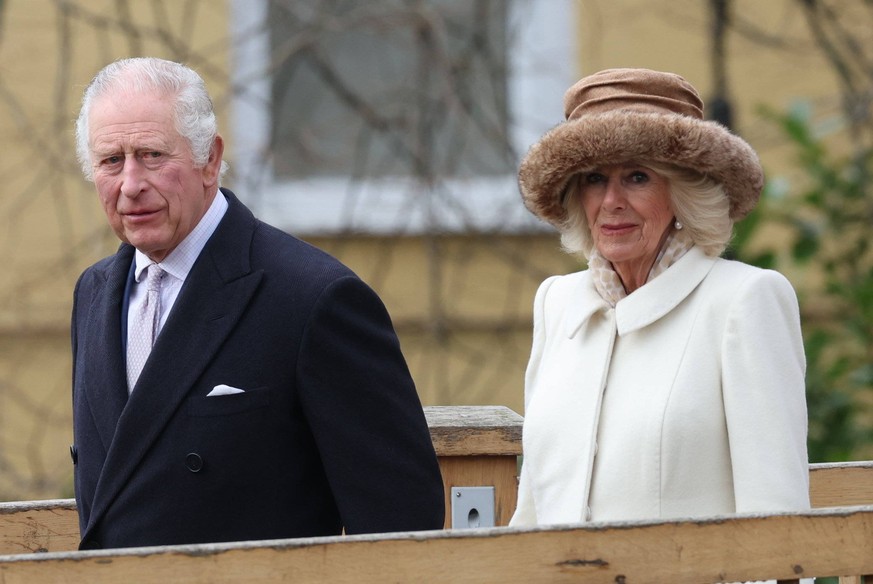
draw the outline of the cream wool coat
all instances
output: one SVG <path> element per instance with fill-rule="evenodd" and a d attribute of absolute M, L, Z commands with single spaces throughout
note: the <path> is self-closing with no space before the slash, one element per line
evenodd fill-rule
<path fill-rule="evenodd" d="M 542 525 L 585 521 L 690 517 L 745 512 L 809 509 L 805 366 L 796 296 L 789 282 L 780 274 L 728 260 L 707 257 L 695 246 L 665 272 L 610 308 L 598 295 L 587 271 L 549 278 L 539 287 L 534 306 L 534 339 L 526 380 L 523 443 L 524 455 L 517 509 L 509 525 Z"/>

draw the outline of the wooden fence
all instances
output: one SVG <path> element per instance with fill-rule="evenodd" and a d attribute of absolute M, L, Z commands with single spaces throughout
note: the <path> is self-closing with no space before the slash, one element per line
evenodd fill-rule
<path fill-rule="evenodd" d="M 74 500 L 0 503 L 0 584 L 47 582 L 75 583 L 144 582 L 202 583 L 211 582 L 530 582 L 699 583 L 775 579 L 789 582 L 801 577 L 838 575 L 842 584 L 850 584 L 873 583 L 873 461 L 841 464 L 815 464 L 810 467 L 811 512 L 721 517 L 702 520 L 601 523 L 521 530 L 502 527 L 410 533 L 126 549 L 79 552 L 77 519 Z M 487 407 L 427 408 L 428 419 L 448 494 L 453 486 L 495 486 L 495 524 L 505 526 L 514 506 L 516 494 L 516 458 L 520 451 L 521 417 L 505 408 Z"/>

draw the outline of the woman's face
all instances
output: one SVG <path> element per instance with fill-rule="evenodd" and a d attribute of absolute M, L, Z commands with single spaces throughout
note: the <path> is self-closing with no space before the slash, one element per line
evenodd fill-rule
<path fill-rule="evenodd" d="M 601 255 L 611 263 L 625 282 L 625 273 L 644 271 L 646 276 L 670 228 L 674 217 L 668 180 L 645 166 L 633 163 L 598 168 L 580 176 L 579 196 L 595 246 Z"/>

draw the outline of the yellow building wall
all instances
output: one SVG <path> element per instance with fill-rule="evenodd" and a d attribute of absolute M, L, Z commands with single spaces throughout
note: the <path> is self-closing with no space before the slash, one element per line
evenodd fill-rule
<path fill-rule="evenodd" d="M 205 2 L 84 0 L 65 2 L 50 0 L 13 0 L 2 3 L 0 26 L 0 177 L 3 185 L 0 197 L 0 253 L 7 267 L 0 279 L 0 500 L 70 496 L 72 467 L 68 449 L 72 434 L 71 420 L 69 323 L 73 286 L 82 269 L 117 249 L 118 241 L 107 227 L 92 186 L 82 179 L 75 157 L 73 124 L 84 86 L 102 66 L 117 58 L 146 54 L 187 61 L 199 69 L 210 86 L 225 86 L 228 66 L 227 19 L 224 2 Z"/>
<path fill-rule="evenodd" d="M 230 93 L 227 12 L 224 1 L 201 2 L 86 0 L 31 0 L 4 2 L 0 48 L 0 173 L 4 184 L 0 200 L 0 250 L 8 268 L 0 281 L 0 500 L 70 496 L 70 364 L 68 328 L 72 290 L 80 270 L 114 250 L 118 243 L 106 226 L 92 187 L 81 179 L 74 156 L 73 124 L 83 86 L 103 64 L 123 56 L 147 54 L 185 61 L 203 73 L 216 102 L 233 164 L 233 138 L 225 124 Z M 381 294 L 393 318 L 424 404 L 502 404 L 522 413 L 523 374 L 530 346 L 530 307 L 536 287 L 547 275 L 577 270 L 580 263 L 560 252 L 556 236 L 546 233 L 534 236 L 450 236 L 391 238 L 364 237 L 308 239 L 346 262 Z M 836 82 L 807 39 L 804 24 L 788 0 L 736 0 L 737 11 L 744 18 L 796 39 L 803 50 L 769 50 L 733 34 L 729 39 L 730 78 L 738 131 L 758 149 L 770 174 L 789 173 L 790 161 L 774 128 L 763 122 L 755 111 L 762 102 L 783 110 L 798 98 L 809 99 L 833 114 L 838 106 Z M 581 0 L 575 4 L 578 23 L 577 65 L 580 76 L 609 66 L 643 66 L 680 72 L 700 89 L 705 99 L 710 93 L 707 2 L 699 0 Z"/>
<path fill-rule="evenodd" d="M 556 236 L 548 233 L 538 236 L 458 236 L 386 238 L 354 237 L 342 240 L 309 238 L 311 242 L 341 259 L 379 292 L 390 313 L 424 405 L 504 405 L 518 412 L 523 412 L 523 378 L 531 343 L 531 308 L 535 291 L 540 282 L 550 275 L 575 271 L 582 267 L 578 260 L 562 252 Z"/>

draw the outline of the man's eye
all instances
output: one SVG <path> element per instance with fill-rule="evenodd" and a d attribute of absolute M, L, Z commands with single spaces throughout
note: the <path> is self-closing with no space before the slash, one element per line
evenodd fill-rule
<path fill-rule="evenodd" d="M 154 151 L 146 153 L 146 157 L 154 159 L 159 158 L 163 155 L 162 154 L 161 152 Z"/>
<path fill-rule="evenodd" d="M 106 165 L 113 165 L 118 163 L 122 160 L 120 156 L 110 156 L 103 159 L 102 163 Z"/>

